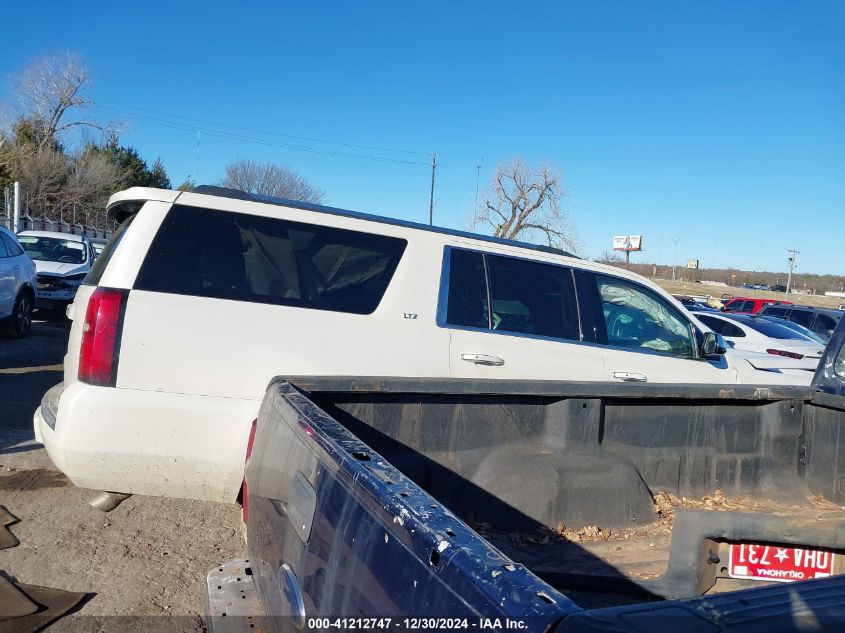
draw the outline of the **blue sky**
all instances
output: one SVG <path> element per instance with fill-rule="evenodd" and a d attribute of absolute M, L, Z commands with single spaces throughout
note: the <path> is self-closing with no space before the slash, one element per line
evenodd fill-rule
<path fill-rule="evenodd" d="M 644 234 L 647 252 L 632 255 L 632 260 L 671 263 L 676 238 L 678 263 L 696 257 L 706 266 L 785 271 L 788 247 L 800 250 L 798 271 L 845 274 L 842 246 L 845 211 L 845 3 L 835 1 L 497 2 L 127 2 L 13 1 L 4 10 L 5 33 L 0 41 L 0 76 L 13 75 L 37 56 L 70 49 L 82 54 L 92 73 L 96 117 L 123 121 L 122 142 L 135 146 L 150 163 L 160 155 L 175 185 L 190 174 L 202 182 L 216 182 L 228 161 L 246 158 L 283 162 L 325 191 L 326 204 L 424 222 L 428 219 L 431 151 L 438 154 L 435 224 L 465 229 L 474 203 L 479 164 L 482 191 L 496 163 L 521 155 L 530 163 L 552 162 L 562 171 L 567 194 L 563 205 L 575 220 L 585 256 L 596 257 L 609 248 L 613 234 Z M 8 82 L 1 83 L 0 99 L 8 99 Z"/>

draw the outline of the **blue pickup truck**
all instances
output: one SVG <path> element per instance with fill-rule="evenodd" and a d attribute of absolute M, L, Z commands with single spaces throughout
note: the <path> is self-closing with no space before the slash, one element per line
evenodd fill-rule
<path fill-rule="evenodd" d="M 211 631 L 262 630 L 290 631 L 459 629 L 576 632 L 623 631 L 751 632 L 845 630 L 845 320 L 831 340 L 811 387 L 712 386 L 320 377 L 279 377 L 270 384 L 256 423 L 247 463 L 243 502 L 249 557 L 219 566 L 208 575 L 207 620 Z"/>

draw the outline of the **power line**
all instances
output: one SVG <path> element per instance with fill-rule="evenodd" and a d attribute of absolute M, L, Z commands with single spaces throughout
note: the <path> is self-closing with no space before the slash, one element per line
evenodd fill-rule
<path fill-rule="evenodd" d="M 376 146 L 362 145 L 316 138 L 293 135 L 281 132 L 241 126 L 181 115 L 139 106 L 119 103 L 107 100 L 103 102 L 126 109 L 145 111 L 161 116 L 169 117 L 212 126 L 275 136 L 279 136 L 299 140 L 322 143 L 355 148 L 398 153 L 402 153 L 428 156 L 428 152 L 390 148 Z"/>
<path fill-rule="evenodd" d="M 289 149 L 342 158 L 349 158 L 396 164 L 429 166 L 427 162 L 359 154 L 352 153 L 287 143 L 216 130 L 188 124 L 169 121 L 135 113 L 130 113 L 106 106 L 98 105 L 97 107 L 108 112 L 131 116 L 138 120 L 169 128 L 192 132 L 200 130 L 208 135 L 229 140 L 233 140 L 274 147 Z"/>

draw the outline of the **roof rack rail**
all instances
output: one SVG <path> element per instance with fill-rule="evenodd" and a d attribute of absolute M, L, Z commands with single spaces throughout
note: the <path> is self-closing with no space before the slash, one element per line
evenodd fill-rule
<path fill-rule="evenodd" d="M 537 251 L 579 259 L 577 255 L 554 247 L 501 238 L 452 229 L 428 225 L 420 223 L 348 210 L 295 200 L 249 193 L 229 188 L 212 185 L 199 185 L 193 189 L 191 193 L 258 202 L 348 217 L 448 235 L 473 239 Z"/>

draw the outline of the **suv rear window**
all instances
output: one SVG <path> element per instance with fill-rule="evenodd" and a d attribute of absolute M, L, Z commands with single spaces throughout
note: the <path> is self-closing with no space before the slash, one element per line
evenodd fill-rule
<path fill-rule="evenodd" d="M 371 314 L 378 305 L 394 273 L 407 244 L 403 239 L 259 216 L 185 206 L 174 205 L 168 213 L 151 245 L 137 278 L 134 288 L 141 290 L 361 314 Z"/>

